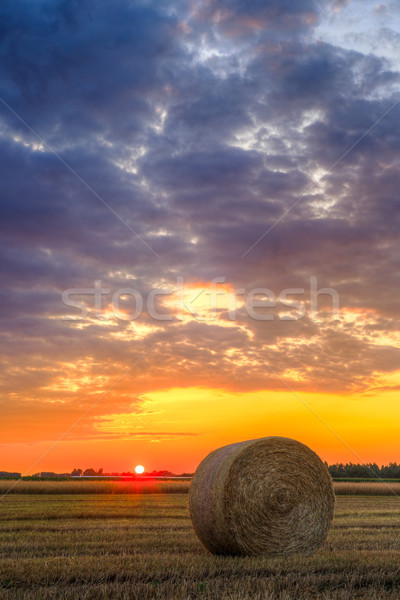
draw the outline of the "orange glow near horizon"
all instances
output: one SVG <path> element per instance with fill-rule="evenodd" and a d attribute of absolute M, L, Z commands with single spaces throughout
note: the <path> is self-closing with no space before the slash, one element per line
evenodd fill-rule
<path fill-rule="evenodd" d="M 340 396 L 336 394 L 321 394 L 305 392 L 297 394 L 287 391 L 257 391 L 248 393 L 206 388 L 173 388 L 143 395 L 140 411 L 136 413 L 112 414 L 96 418 L 88 438 L 68 437 L 57 445 L 31 472 L 45 471 L 68 472 L 74 468 L 103 467 L 106 472 L 129 471 L 132 457 L 146 456 L 148 470 L 166 469 L 175 472 L 193 472 L 203 457 L 215 448 L 238 441 L 274 435 L 294 438 L 308 445 L 329 463 L 342 462 L 369 462 L 386 463 L 398 460 L 398 425 L 400 414 L 397 392 L 388 390 L 379 394 Z M 2 454 L 1 469 L 24 472 L 53 444 L 48 439 L 35 442 L 1 444 Z"/>

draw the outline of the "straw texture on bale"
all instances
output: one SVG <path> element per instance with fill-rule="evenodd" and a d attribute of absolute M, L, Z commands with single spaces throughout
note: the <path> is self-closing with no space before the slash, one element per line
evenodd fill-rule
<path fill-rule="evenodd" d="M 210 453 L 200 464 L 193 478 L 189 493 L 189 509 L 194 528 L 200 540 L 211 553 L 226 555 L 286 555 L 295 553 L 312 554 L 319 548 L 328 534 L 334 511 L 334 494 L 331 478 L 325 465 L 312 450 L 300 442 L 285 437 L 266 437 L 225 446 Z"/>

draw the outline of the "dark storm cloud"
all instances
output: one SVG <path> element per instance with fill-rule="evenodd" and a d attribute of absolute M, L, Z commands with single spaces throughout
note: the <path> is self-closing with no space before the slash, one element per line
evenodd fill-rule
<path fill-rule="evenodd" d="M 144 2 L 129 3 L 122 0 L 109 4 L 98 2 L 41 1 L 33 4 L 26 0 L 3 2 L 0 16 L 3 64 L 2 95 L 35 128 L 50 142 L 58 146 L 82 144 L 87 145 L 89 138 L 112 140 L 123 145 L 137 139 L 153 115 L 153 103 L 164 93 L 162 80 L 163 62 L 167 57 L 173 59 L 177 47 L 175 41 L 179 38 L 176 18 L 170 17 L 155 4 Z M 21 134 L 26 134 L 22 126 L 17 124 Z"/>
<path fill-rule="evenodd" d="M 0 108 L 1 211 L 2 227 L 2 338 L 3 372 L 2 389 L 20 402 L 55 402 L 76 403 L 80 393 L 65 389 L 63 377 L 74 378 L 73 363 L 82 364 L 89 379 L 103 373 L 107 378 L 131 364 L 154 343 L 154 351 L 141 363 L 139 372 L 127 380 L 121 405 L 115 400 L 114 413 L 138 402 L 128 394 L 134 383 L 134 394 L 175 384 L 229 386 L 236 389 L 280 388 L 282 384 L 262 361 L 282 376 L 294 369 L 301 375 L 291 384 L 301 388 L 350 391 L 370 387 L 376 374 L 400 369 L 397 345 L 398 311 L 399 132 L 397 127 L 400 105 L 384 116 L 398 97 L 399 75 L 382 59 L 315 40 L 312 29 L 325 12 L 345 4 L 302 1 L 211 1 L 198 3 L 114 2 L 21 1 L 3 2 L 0 9 L 0 41 L 2 61 L 1 96 L 39 135 L 39 139 L 1 103 Z M 305 301 L 309 302 L 310 276 L 317 277 L 319 287 L 333 287 L 340 293 L 340 307 L 366 315 L 364 319 L 314 322 L 308 315 L 300 321 L 253 321 L 241 308 L 234 323 L 221 311 L 222 323 L 181 322 L 172 310 L 170 322 L 153 322 L 146 309 L 139 323 L 89 321 L 81 325 L 60 319 L 67 313 L 60 296 L 65 288 L 88 287 L 98 280 L 113 291 L 104 301 L 109 308 L 111 294 L 120 287 L 134 286 L 146 298 L 153 287 L 174 287 L 178 275 L 191 282 L 206 282 L 221 275 L 234 288 L 268 287 L 277 294 L 286 287 L 306 288 Z M 324 171 L 354 144 L 358 143 L 330 173 Z M 96 196 L 95 192 L 129 225 L 127 229 Z M 255 360 L 246 346 L 254 344 L 263 358 Z M 129 228 L 135 231 L 157 253 L 157 258 Z M 94 388 L 100 393 L 106 383 L 99 378 Z M 375 338 L 387 335 L 385 343 L 376 344 Z M 58 151 L 58 159 L 40 138 Z M 261 237 L 244 259 L 240 258 Z"/>

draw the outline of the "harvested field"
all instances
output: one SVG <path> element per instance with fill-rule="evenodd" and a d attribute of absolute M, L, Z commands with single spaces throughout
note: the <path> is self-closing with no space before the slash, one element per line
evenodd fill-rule
<path fill-rule="evenodd" d="M 4 480 L 0 480 L 0 494 L 43 494 L 47 495 L 54 494 L 129 494 L 183 494 L 188 493 L 190 481 L 162 481 L 158 480 L 150 481 L 102 481 L 80 480 L 54 481 Z M 336 495 L 396 495 L 400 496 L 400 482 L 334 482 L 334 488 Z"/>
<path fill-rule="evenodd" d="M 212 600 L 280 600 L 318 598 L 326 600 L 346 600 L 361 598 L 376 600 L 400 598 L 400 501 L 397 497 L 375 496 L 343 496 L 337 498 L 334 522 L 326 542 L 313 557 L 294 556 L 270 559 L 260 557 L 246 558 L 217 557 L 206 553 L 193 531 L 188 515 L 186 494 L 162 494 L 152 495 L 128 494 L 78 495 L 10 494 L 2 498 L 0 516 L 0 599 L 11 600 L 85 599 L 142 600 L 152 599 L 173 600 L 205 599 Z"/>

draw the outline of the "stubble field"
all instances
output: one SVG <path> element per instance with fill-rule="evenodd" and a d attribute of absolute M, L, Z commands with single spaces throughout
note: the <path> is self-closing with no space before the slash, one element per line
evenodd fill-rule
<path fill-rule="evenodd" d="M 356 597 L 375 600 L 400 598 L 400 498 L 396 496 L 338 496 L 334 522 L 327 541 L 314 557 L 264 558 L 213 557 L 203 549 L 192 529 L 187 510 L 188 494 L 42 494 L 14 493 L 1 497 L 0 509 L 0 598 L 14 600 L 82 599 L 145 600 L 155 598 L 165 600 L 211 599 L 215 600 L 276 599 L 281 600 L 315 598 L 350 600 Z"/>

